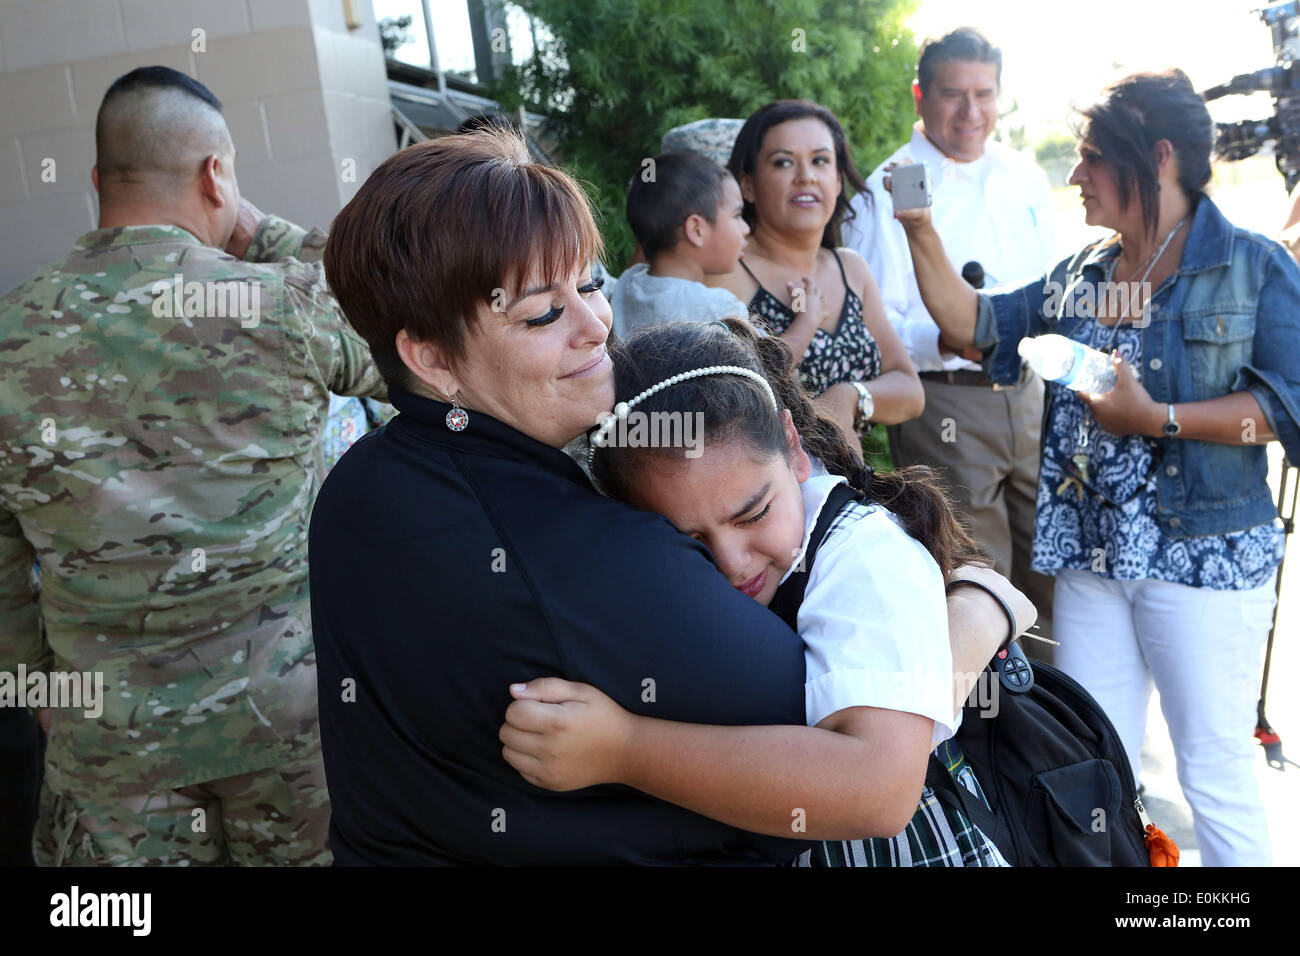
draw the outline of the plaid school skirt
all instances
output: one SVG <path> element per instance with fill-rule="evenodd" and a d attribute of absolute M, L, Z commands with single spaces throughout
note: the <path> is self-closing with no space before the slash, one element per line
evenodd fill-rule
<path fill-rule="evenodd" d="M 1010 866 L 993 844 L 966 815 L 941 803 L 931 788 L 925 786 L 917 810 L 906 828 L 895 837 L 847 841 L 823 841 L 797 859 L 796 866 L 827 867 L 1005 867 Z M 988 801 L 975 775 L 955 741 L 947 740 L 934 751 L 944 762 L 955 781 L 969 790 L 987 806 Z"/>

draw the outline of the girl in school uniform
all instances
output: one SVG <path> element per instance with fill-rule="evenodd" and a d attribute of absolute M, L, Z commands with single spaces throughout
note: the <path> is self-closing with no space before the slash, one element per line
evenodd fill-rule
<path fill-rule="evenodd" d="M 856 493 L 832 520 L 813 561 L 793 622 L 805 646 L 807 723 L 844 737 L 835 761 L 809 759 L 788 741 L 775 740 L 757 756 L 730 749 L 748 729 L 683 723 L 631 714 L 592 686 L 547 677 L 510 688 L 515 698 L 501 732 L 505 758 L 530 782 L 555 791 L 620 782 L 742 829 L 820 841 L 800 859 L 810 865 L 899 866 L 1006 866 L 997 848 L 963 814 L 941 805 L 924 781 L 931 752 L 936 750 L 954 777 L 982 798 L 978 782 L 952 740 L 971 679 L 954 684 L 953 673 L 978 674 L 997 647 L 950 633 L 946 599 L 959 599 L 966 587 L 946 593 L 959 580 L 1007 589 L 991 572 L 968 564 L 981 556 L 925 468 L 876 476 L 834 422 L 819 412 L 796 378 L 788 348 L 778 337 L 759 337 L 742 321 L 661 325 L 633 335 L 615 355 L 616 410 L 591 438 L 590 466 L 600 489 L 641 509 L 662 513 L 678 530 L 702 541 L 736 589 L 772 609 L 783 603 L 790 576 L 801 570 L 812 531 L 838 486 L 848 484 Z M 704 440 L 691 448 L 653 447 L 645 423 L 698 415 Z M 777 831 L 769 802 L 788 798 L 790 775 L 802 775 L 808 795 Z M 1015 592 L 1008 637 L 1033 624 L 1033 607 Z M 655 695 L 673 694 L 648 674 Z"/>

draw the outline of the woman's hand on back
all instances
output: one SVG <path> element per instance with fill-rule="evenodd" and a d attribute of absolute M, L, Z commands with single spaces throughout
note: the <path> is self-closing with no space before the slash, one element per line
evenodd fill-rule
<path fill-rule="evenodd" d="M 602 784 L 620 782 L 623 758 L 633 736 L 637 718 L 593 686 L 556 678 L 542 678 L 509 687 L 515 700 L 508 708 L 499 735 L 506 761 L 530 783 L 548 790 L 567 791 Z"/>

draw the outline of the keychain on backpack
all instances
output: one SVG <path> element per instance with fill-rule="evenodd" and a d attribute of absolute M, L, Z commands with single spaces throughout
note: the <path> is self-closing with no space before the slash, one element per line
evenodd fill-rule
<path fill-rule="evenodd" d="M 1010 693 L 1019 694 L 1025 693 L 1033 687 L 1034 683 L 1033 669 L 1023 651 L 1020 647 L 1018 641 L 1012 640 L 997 652 L 990 664 L 998 675 L 1002 687 Z"/>

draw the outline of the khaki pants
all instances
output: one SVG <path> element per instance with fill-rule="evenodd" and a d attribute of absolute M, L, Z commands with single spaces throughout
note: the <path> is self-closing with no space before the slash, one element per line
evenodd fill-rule
<path fill-rule="evenodd" d="M 330 807 L 319 743 L 303 760 L 269 769 L 181 788 L 147 791 L 144 783 L 133 793 L 125 782 L 113 794 L 53 793 L 47 782 L 42 788 L 33 850 L 39 866 L 149 866 L 328 865 L 333 859 L 327 847 Z"/>
<path fill-rule="evenodd" d="M 1051 638 L 1053 578 L 1029 570 L 1036 508 L 1044 388 L 1041 379 L 1032 375 L 1015 388 L 996 391 L 990 387 L 923 380 L 927 403 L 921 417 L 890 429 L 891 450 L 896 466 L 923 464 L 937 468 L 960 511 L 964 513 L 974 537 L 994 561 L 996 568 L 1028 596 L 1038 609 L 1038 626 L 1034 633 Z M 1029 656 L 1050 662 L 1052 646 L 1028 639 L 1021 644 Z"/>

